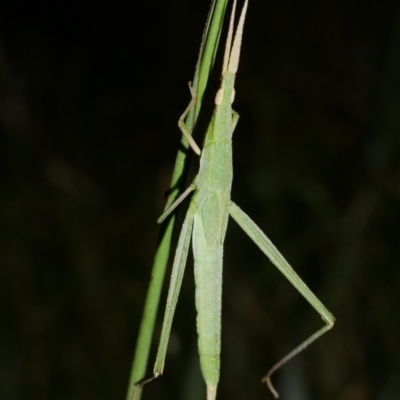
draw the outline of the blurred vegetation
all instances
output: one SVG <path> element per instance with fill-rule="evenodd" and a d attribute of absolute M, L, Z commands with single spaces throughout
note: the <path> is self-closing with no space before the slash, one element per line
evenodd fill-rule
<path fill-rule="evenodd" d="M 190 99 L 186 81 L 191 79 L 209 3 L 190 1 L 130 3 L 126 2 L 7 2 L 0 5 L 0 316 L 0 399 L 121 399 L 125 396 L 133 353 L 159 228 L 155 221 L 162 208 L 180 135 L 175 123 Z M 337 319 L 336 328 L 274 376 L 283 399 L 398 399 L 400 395 L 399 343 L 400 249 L 400 9 L 396 0 L 367 3 L 349 1 L 265 2 L 254 0 L 249 5 L 241 62 L 237 79 L 235 109 L 242 115 L 234 135 L 234 173 L 233 199 L 259 224 Z M 270 264 L 233 221 L 229 224 L 225 254 L 222 367 L 219 399 L 267 399 L 269 395 L 259 381 L 270 365 L 321 325 L 319 317 Z M 142 399 L 205 399 L 197 365 L 193 277 L 189 263 L 174 324 L 164 377 L 147 386 Z M 211 111 L 220 68 L 217 64 L 214 85 L 209 91 L 208 106 Z M 161 314 L 152 352 L 154 358 L 161 322 Z"/>

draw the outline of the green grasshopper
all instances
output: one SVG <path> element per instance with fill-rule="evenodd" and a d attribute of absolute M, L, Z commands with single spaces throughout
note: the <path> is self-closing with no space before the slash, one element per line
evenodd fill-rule
<path fill-rule="evenodd" d="M 232 157 L 232 135 L 240 116 L 231 108 L 235 94 L 234 84 L 239 60 L 243 29 L 248 2 L 245 0 L 234 38 L 233 30 L 236 0 L 233 5 L 226 44 L 220 86 L 215 99 L 215 109 L 206 133 L 202 151 L 198 147 L 185 124 L 184 120 L 195 100 L 191 87 L 192 101 L 179 120 L 178 125 L 195 153 L 201 156 L 199 172 L 190 186 L 158 219 L 159 224 L 192 192 L 194 192 L 181 230 L 175 255 L 159 347 L 154 367 L 152 378 L 141 381 L 138 385 L 142 385 L 162 374 L 164 366 L 169 336 L 187 259 L 191 236 L 193 246 L 195 275 L 198 342 L 201 369 L 207 388 L 207 400 L 215 400 L 220 370 L 222 273 L 223 261 L 223 247 L 229 216 L 233 218 L 274 264 L 319 313 L 326 324 L 270 369 L 262 381 L 266 383 L 275 397 L 279 397 L 270 380 L 271 374 L 334 326 L 335 318 L 309 289 L 258 226 L 230 199 L 233 176 Z"/>

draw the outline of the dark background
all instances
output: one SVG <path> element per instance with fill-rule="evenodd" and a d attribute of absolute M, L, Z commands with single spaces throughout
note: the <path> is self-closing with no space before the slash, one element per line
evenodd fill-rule
<path fill-rule="evenodd" d="M 209 4 L 208 0 L 141 2 L 112 1 L 2 2 L 0 6 L 0 314 L 0 399 L 124 400 L 132 358 L 159 229 L 156 220 L 163 207 L 180 135 L 175 123 L 190 99 L 186 82 L 191 80 Z M 233 199 L 257 222 L 336 317 L 336 328 L 274 376 L 283 399 L 391 400 L 400 398 L 399 291 L 400 285 L 399 228 L 400 164 L 400 8 L 397 1 L 270 1 L 250 0 L 239 72 L 237 77 L 235 109 L 242 115 L 234 135 L 234 170 Z M 232 221 L 226 238 L 223 307 L 222 367 L 219 399 L 271 399 L 260 379 L 272 364 L 321 325 L 321 319 Z M 204 399 L 203 384 L 197 370 L 193 275 L 190 259 L 180 296 L 164 376 L 145 388 L 144 399 Z M 214 82 L 206 99 L 205 110 L 212 110 L 222 56 L 219 52 Z M 161 325 L 160 311 L 151 358 L 152 365 Z"/>

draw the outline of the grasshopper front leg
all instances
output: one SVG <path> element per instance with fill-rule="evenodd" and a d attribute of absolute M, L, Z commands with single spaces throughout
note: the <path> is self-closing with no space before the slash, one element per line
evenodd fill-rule
<path fill-rule="evenodd" d="M 198 146 L 194 140 L 192 136 L 192 132 L 188 128 L 185 122 L 185 119 L 187 115 L 194 106 L 195 106 L 196 102 L 196 95 L 192 87 L 191 82 L 189 82 L 189 88 L 191 95 L 191 100 L 189 104 L 181 116 L 178 121 L 178 125 L 181 131 L 187 140 L 188 140 L 189 144 L 195 153 L 200 156 L 201 152 L 200 148 Z"/>

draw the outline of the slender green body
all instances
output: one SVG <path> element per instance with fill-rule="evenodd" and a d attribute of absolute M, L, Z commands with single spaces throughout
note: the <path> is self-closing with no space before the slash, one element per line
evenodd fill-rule
<path fill-rule="evenodd" d="M 196 293 L 197 325 L 198 339 L 201 369 L 207 385 L 216 387 L 219 379 L 221 323 L 222 272 L 223 262 L 223 245 L 226 233 L 229 214 L 229 205 L 231 188 L 233 176 L 232 165 L 232 120 L 231 97 L 234 81 L 234 75 L 228 71 L 222 76 L 222 85 L 224 96 L 214 113 L 214 120 L 207 132 L 201 156 L 199 173 L 194 182 L 195 192 L 190 205 L 190 209 L 194 214 L 193 246 Z M 216 126 L 224 126 L 226 129 L 212 129 Z"/>

